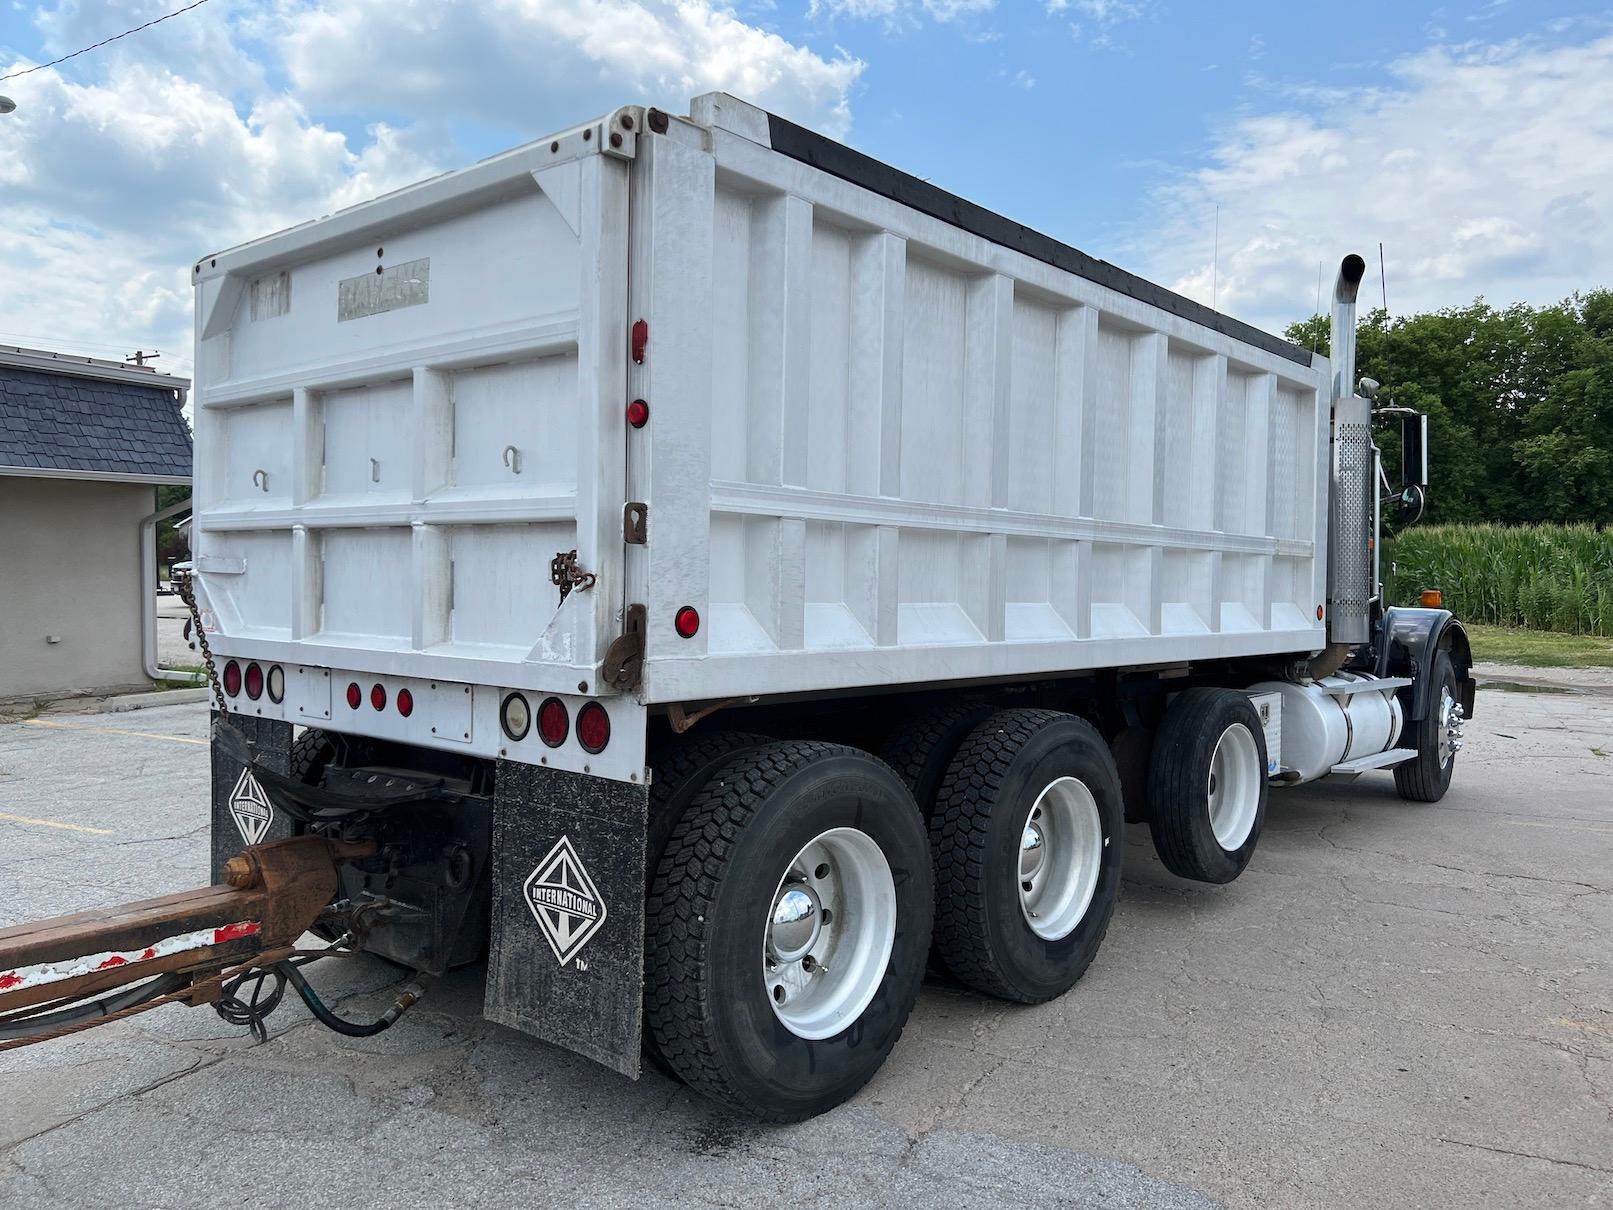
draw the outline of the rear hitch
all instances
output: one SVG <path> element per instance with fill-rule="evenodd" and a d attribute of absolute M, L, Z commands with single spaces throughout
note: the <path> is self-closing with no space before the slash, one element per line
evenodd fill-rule
<path fill-rule="evenodd" d="M 313 992 L 298 968 L 322 956 L 349 952 L 339 940 L 328 949 L 299 950 L 296 943 L 338 894 L 341 865 L 375 855 L 375 841 L 347 841 L 309 835 L 250 847 L 225 863 L 223 884 L 0 930 L 0 1051 L 57 1038 L 170 1003 L 213 1004 L 223 1019 L 248 1026 L 261 1038 L 263 1018 L 277 1006 L 288 980 L 321 1022 L 344 1033 L 372 1033 L 388 1027 L 420 997 L 418 986 L 409 988 L 378 1022 L 358 1026 L 336 1017 Z"/>

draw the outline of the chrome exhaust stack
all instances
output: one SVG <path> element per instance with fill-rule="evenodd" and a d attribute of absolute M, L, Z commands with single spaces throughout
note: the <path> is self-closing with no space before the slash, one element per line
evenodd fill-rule
<path fill-rule="evenodd" d="M 1364 258 L 1352 253 L 1342 260 L 1336 281 L 1331 312 L 1332 434 L 1328 633 L 1329 642 L 1354 646 L 1370 640 L 1370 604 L 1376 593 L 1374 566 L 1376 493 L 1374 479 L 1375 450 L 1370 431 L 1371 402 L 1356 393 L 1356 298 L 1365 270 Z"/>

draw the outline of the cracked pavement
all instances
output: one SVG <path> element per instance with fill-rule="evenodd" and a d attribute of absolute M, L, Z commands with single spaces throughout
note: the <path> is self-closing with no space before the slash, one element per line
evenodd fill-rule
<path fill-rule="evenodd" d="M 1437 806 L 1400 803 L 1388 775 L 1274 792 L 1260 848 L 1247 874 L 1226 888 L 1178 881 L 1154 859 L 1145 828 L 1130 829 L 1123 896 L 1097 962 L 1069 995 L 1035 1009 L 1004 1005 L 940 983 L 928 985 L 888 1065 L 851 1105 L 797 1127 L 760 1127 L 709 1106 L 653 1072 L 636 1084 L 479 1018 L 480 969 L 453 974 L 396 1028 L 369 1040 L 333 1036 L 288 1001 L 261 1046 L 206 1011 L 172 1007 L 0 1058 L 0 1202 L 7 1206 L 177 1206 L 240 1196 L 351 1206 L 538 1201 L 598 1205 L 697 1204 L 1206 1206 L 1613 1205 L 1613 755 L 1613 714 L 1605 694 L 1483 692 L 1450 796 Z M 0 726 L 0 925 L 196 886 L 206 878 L 206 707 L 190 705 Z M 364 958 L 316 965 L 310 977 L 356 1017 L 387 1004 L 394 968 Z"/>

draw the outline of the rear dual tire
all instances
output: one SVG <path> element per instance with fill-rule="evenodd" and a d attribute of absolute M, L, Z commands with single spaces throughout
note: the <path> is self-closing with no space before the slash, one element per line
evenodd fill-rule
<path fill-rule="evenodd" d="M 1064 993 L 1084 974 L 1100 946 L 1119 894 L 1124 820 L 1119 778 L 1107 747 L 1094 728 L 1074 716 L 1044 710 L 1020 709 L 999 712 L 975 728 L 957 751 L 937 798 L 929 830 L 936 880 L 935 946 L 947 967 L 960 981 L 986 994 L 1021 1003 L 1041 1003 Z"/>
<path fill-rule="evenodd" d="M 779 742 L 737 753 L 713 772 L 672 831 L 651 882 L 647 914 L 651 935 L 645 953 L 646 1025 L 660 1058 L 692 1089 L 761 1118 L 787 1122 L 811 1117 L 847 1100 L 876 1072 L 901 1033 L 918 993 L 931 932 L 933 885 L 924 827 L 908 790 L 886 765 L 866 753 L 827 743 Z"/>
<path fill-rule="evenodd" d="M 1261 719 L 1246 693 L 1221 688 L 1192 688 L 1173 697 L 1156 738 L 1149 773 L 1149 821 L 1156 851 L 1167 869 L 1182 878 L 1218 884 L 1231 882 L 1245 870 L 1258 843 L 1267 805 L 1267 755 Z"/>

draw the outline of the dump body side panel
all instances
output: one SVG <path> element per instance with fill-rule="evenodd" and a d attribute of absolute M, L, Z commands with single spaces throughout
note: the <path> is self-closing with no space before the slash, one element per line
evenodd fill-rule
<path fill-rule="evenodd" d="M 1324 643 L 1328 363 L 1239 337 L 1236 324 L 1201 322 L 987 238 L 768 147 L 766 116 L 724 97 L 722 111 L 697 101 L 694 125 L 649 142 L 651 174 L 636 196 L 648 284 L 635 282 L 652 334 L 641 386 L 653 412 L 638 454 L 652 515 L 642 588 L 649 601 L 646 700 L 669 701 L 1039 674 L 1209 658 L 1317 651 Z M 704 623 L 692 639 L 678 636 L 672 620 L 684 604 L 699 608 Z"/>

